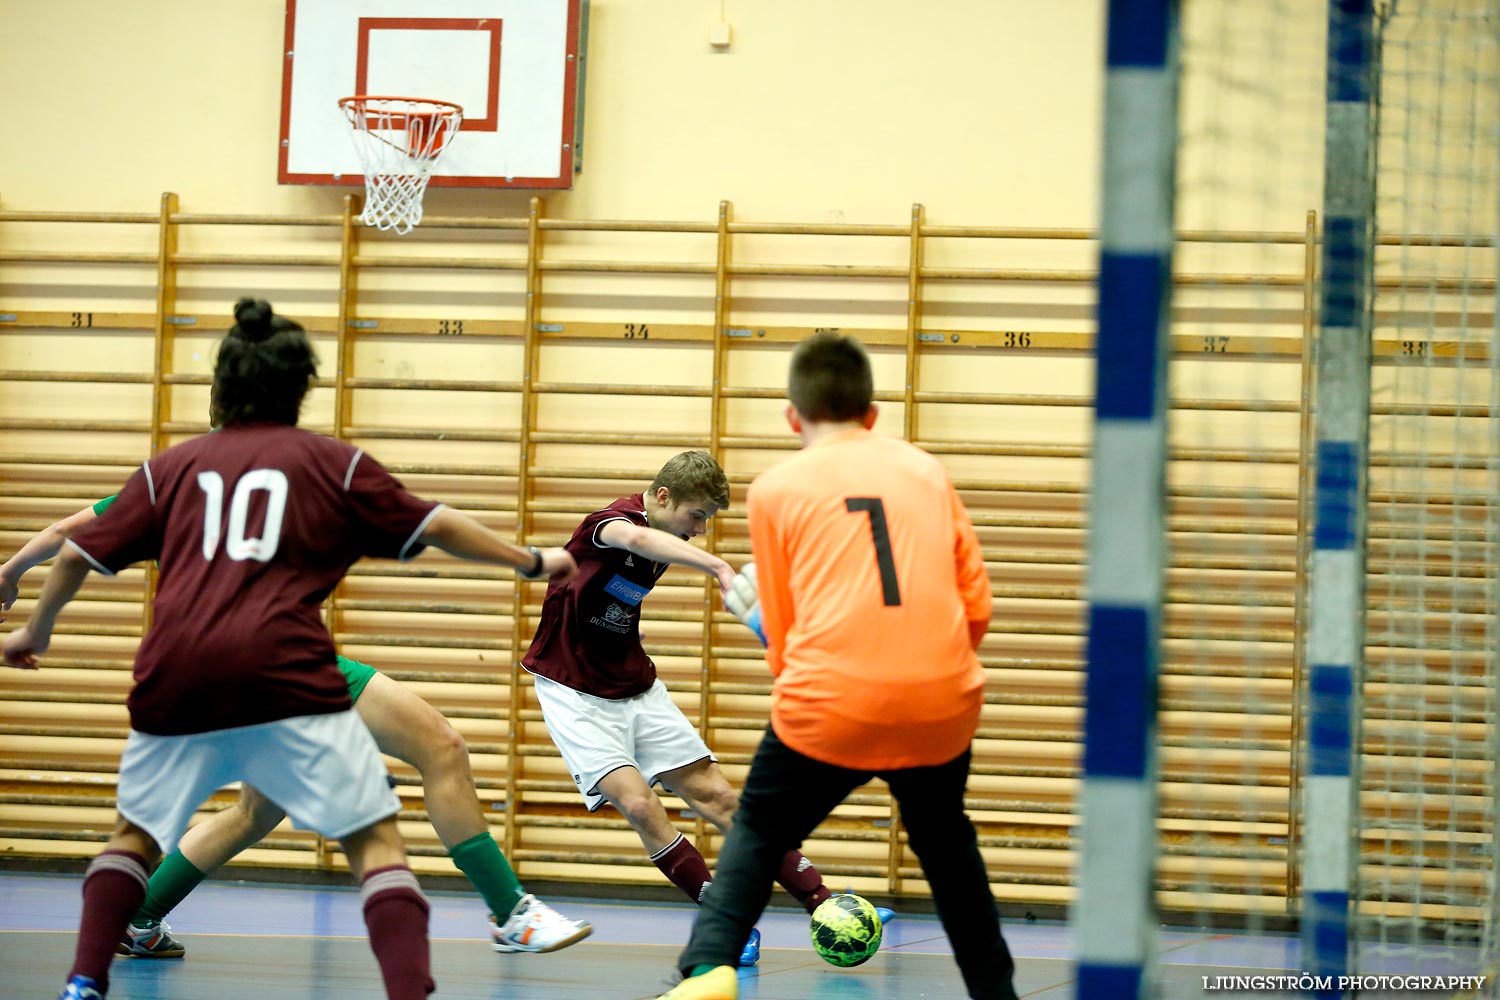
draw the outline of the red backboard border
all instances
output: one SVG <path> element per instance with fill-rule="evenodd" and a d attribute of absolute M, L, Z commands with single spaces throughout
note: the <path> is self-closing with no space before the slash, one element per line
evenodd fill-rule
<path fill-rule="evenodd" d="M 368 86 L 368 61 L 370 33 L 379 30 L 469 30 L 490 33 L 486 88 L 488 115 L 481 119 L 469 117 L 467 107 L 459 131 L 496 131 L 498 118 L 498 105 L 503 23 L 496 19 L 450 18 L 361 18 L 358 22 L 358 44 L 354 95 L 367 95 L 371 93 Z M 427 95 L 437 97 L 444 95 Z"/>

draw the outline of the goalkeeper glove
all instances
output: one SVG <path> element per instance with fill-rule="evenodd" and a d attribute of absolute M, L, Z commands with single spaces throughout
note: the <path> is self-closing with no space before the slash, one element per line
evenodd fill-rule
<path fill-rule="evenodd" d="M 762 623 L 761 607 L 759 601 L 756 568 L 753 562 L 745 565 L 735 577 L 731 588 L 726 598 L 726 607 L 747 627 L 756 634 L 763 645 L 767 642 Z"/>

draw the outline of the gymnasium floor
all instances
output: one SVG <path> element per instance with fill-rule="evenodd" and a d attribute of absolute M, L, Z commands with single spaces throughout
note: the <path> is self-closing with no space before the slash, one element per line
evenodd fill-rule
<path fill-rule="evenodd" d="M 381 995 L 379 974 L 366 942 L 357 893 L 353 890 L 213 881 L 201 886 L 170 918 L 176 935 L 189 947 L 186 960 L 116 961 L 112 973 L 110 1000 L 368 1000 Z M 691 906 L 556 900 L 565 914 L 594 922 L 594 936 L 577 947 L 549 955 L 497 955 L 483 941 L 485 909 L 475 894 L 433 892 L 431 932 L 437 997 L 494 1000 L 646 1000 L 666 990 L 676 954 L 687 935 L 694 910 Z M 863 967 L 839 971 L 819 961 L 808 948 L 805 915 L 777 910 L 763 918 L 764 952 L 759 967 L 742 972 L 741 995 L 746 1000 L 961 1000 L 965 995 L 938 922 L 932 916 L 906 915 L 889 925 L 880 953 Z M 78 876 L 0 874 L 0 1000 L 48 1000 L 55 996 L 70 965 L 80 901 Z M 1291 937 L 1164 931 L 1161 937 L 1161 1000 L 1237 995 L 1202 990 L 1202 976 L 1239 975 L 1296 968 L 1297 942 Z M 1007 938 L 1018 959 L 1017 990 L 1026 1000 L 1063 1000 L 1072 996 L 1069 936 L 1064 926 L 1034 923 L 1006 925 Z"/>

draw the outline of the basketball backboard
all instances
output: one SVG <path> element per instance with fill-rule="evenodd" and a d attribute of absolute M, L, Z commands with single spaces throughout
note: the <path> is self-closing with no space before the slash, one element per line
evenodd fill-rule
<path fill-rule="evenodd" d="M 431 186 L 547 188 L 570 188 L 575 167 L 582 60 L 582 0 L 347 0 L 287 0 L 279 168 L 279 181 L 294 184 L 361 184 L 363 173 L 338 101 L 352 95 L 404 96 L 452 101 L 465 109 L 461 130 L 433 172 Z"/>

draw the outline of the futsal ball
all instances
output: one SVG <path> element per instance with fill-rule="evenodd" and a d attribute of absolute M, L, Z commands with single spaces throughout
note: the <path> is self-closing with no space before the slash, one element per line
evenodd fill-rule
<path fill-rule="evenodd" d="M 850 967 L 862 964 L 877 952 L 882 938 L 882 925 L 875 908 L 869 901 L 855 894 L 846 893 L 832 896 L 817 907 L 811 918 L 811 937 L 814 950 L 828 963 L 840 967 Z"/>

